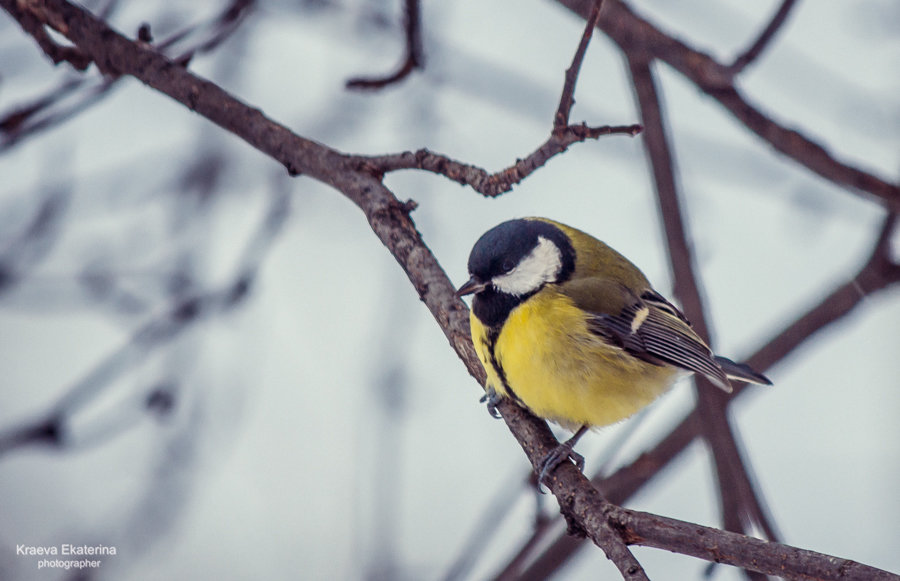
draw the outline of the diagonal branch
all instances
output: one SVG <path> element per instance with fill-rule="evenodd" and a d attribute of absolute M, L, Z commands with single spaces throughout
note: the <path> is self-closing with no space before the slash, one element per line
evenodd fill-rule
<path fill-rule="evenodd" d="M 628 54 L 646 54 L 671 66 L 726 109 L 741 123 L 780 153 L 794 160 L 825 179 L 875 198 L 883 205 L 896 210 L 900 209 L 900 186 L 888 182 L 870 173 L 840 161 L 829 153 L 827 149 L 799 132 L 776 122 L 745 98 L 733 84 L 731 70 L 707 55 L 664 33 L 645 20 L 639 17 L 621 0 L 609 0 L 599 23 L 600 28 Z M 591 0 L 556 0 L 583 18 L 589 18 L 592 4 Z"/>
<path fill-rule="evenodd" d="M 92 59 L 76 48 L 63 46 L 55 42 L 44 27 L 45 22 L 31 12 L 25 2 L 15 2 L 3 5 L 13 18 L 18 21 L 22 28 L 32 36 L 47 56 L 56 64 L 67 62 L 76 70 L 85 71 L 90 64 Z"/>

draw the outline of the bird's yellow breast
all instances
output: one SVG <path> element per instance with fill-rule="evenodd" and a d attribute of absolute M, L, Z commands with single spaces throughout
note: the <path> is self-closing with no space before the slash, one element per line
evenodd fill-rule
<path fill-rule="evenodd" d="M 551 284 L 513 309 L 493 342 L 488 329 L 472 314 L 470 321 L 474 344 L 487 373 L 489 385 L 500 395 L 511 397 L 507 387 L 535 414 L 570 428 L 576 428 L 582 425 L 603 426 L 627 418 L 650 403 L 668 388 L 679 374 L 676 369 L 644 362 L 606 343 L 588 330 L 586 314 Z"/>

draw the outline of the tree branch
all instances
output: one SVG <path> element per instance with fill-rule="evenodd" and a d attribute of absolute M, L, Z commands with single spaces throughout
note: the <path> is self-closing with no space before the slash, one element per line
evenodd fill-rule
<path fill-rule="evenodd" d="M 746 67 L 757 59 L 760 55 L 769 45 L 774 37 L 786 21 L 792 9 L 796 3 L 796 0 L 783 0 L 776 13 L 751 46 L 734 61 L 728 68 L 733 75 L 737 75 Z"/>
<path fill-rule="evenodd" d="M 14 19 L 18 21 L 24 30 L 32 36 L 46 55 L 56 64 L 67 61 L 75 70 L 84 71 L 90 64 L 92 59 L 76 48 L 63 46 L 54 42 L 44 27 L 44 22 L 33 14 L 34 7 L 29 6 L 27 2 L 11 2 L 8 6 L 4 3 L 4 7 Z"/>
<path fill-rule="evenodd" d="M 441 154 L 422 149 L 415 152 L 408 152 L 375 156 L 355 156 L 359 163 L 357 169 L 369 172 L 380 179 L 384 174 L 394 171 L 406 169 L 417 169 L 434 173 L 471 188 L 487 197 L 496 197 L 510 191 L 514 185 L 519 183 L 545 164 L 553 157 L 567 150 L 570 145 L 607 135 L 621 134 L 635 137 L 643 128 L 639 125 L 590 127 L 583 124 L 566 126 L 560 130 L 554 130 L 551 135 L 540 147 L 523 159 L 518 160 L 514 165 L 492 174 L 479 167 L 457 161 Z"/>
<path fill-rule="evenodd" d="M 693 49 L 682 42 L 665 34 L 648 22 L 640 18 L 622 0 L 609 0 L 599 23 L 600 28 L 628 54 L 645 54 L 668 64 L 719 103 L 746 127 L 778 151 L 822 177 L 835 183 L 867 194 L 889 208 L 900 211 L 900 187 L 836 159 L 821 145 L 808 138 L 798 131 L 790 129 L 774 121 L 743 97 L 733 84 L 731 70 L 708 55 Z M 589 18 L 592 4 L 591 0 L 556 0 L 583 18 Z"/>
<path fill-rule="evenodd" d="M 11 111 L 0 115 L 0 152 L 22 143 L 26 138 L 35 136 L 45 130 L 56 126 L 98 103 L 116 86 L 117 77 L 109 77 L 94 83 L 86 83 L 86 76 L 62 81 L 59 85 L 29 103 L 13 107 Z M 200 29 L 204 30 L 206 34 L 170 58 L 177 62 L 186 62 L 197 54 L 203 54 L 214 50 L 236 30 L 255 3 L 255 0 L 233 0 L 209 21 L 192 23 L 154 44 L 157 50 L 164 52 Z M 152 42 L 149 25 L 140 26 L 138 34 L 140 40 L 148 44 Z M 85 70 L 91 61 L 84 55 L 79 55 L 86 60 L 82 68 L 79 63 L 72 63 L 75 69 Z M 115 2 L 109 2 L 103 12 L 110 13 Z M 21 15 L 26 20 L 35 16 L 25 12 Z M 40 33 L 47 34 L 41 24 Z"/>
<path fill-rule="evenodd" d="M 571 109 L 574 104 L 574 92 L 588 45 L 599 20 L 603 0 L 594 0 L 590 14 L 586 20 L 586 25 L 570 66 L 566 71 L 562 92 L 557 111 L 554 117 L 554 131 L 566 129 L 569 125 Z"/>
<path fill-rule="evenodd" d="M 459 162 L 448 157 L 425 149 L 397 154 L 365 157 L 363 168 L 381 177 L 385 173 L 402 169 L 418 169 L 433 172 L 464 185 L 468 185 L 486 197 L 496 197 L 510 191 L 514 185 L 519 183 L 555 156 L 567 150 L 570 145 L 606 135 L 621 134 L 635 136 L 642 131 L 641 125 L 588 127 L 585 123 L 574 125 L 569 123 L 571 109 L 574 103 L 574 92 L 589 42 L 599 19 L 603 0 L 595 0 L 592 5 L 591 13 L 570 66 L 566 71 L 563 88 L 550 136 L 541 146 L 525 158 L 518 160 L 514 165 L 492 174 L 479 167 Z"/>
<path fill-rule="evenodd" d="M 346 88 L 358 90 L 374 90 L 381 89 L 405 79 L 414 69 L 420 69 L 424 67 L 424 59 L 421 36 L 421 13 L 420 0 L 404 0 L 405 57 L 402 63 L 395 72 L 382 77 L 357 77 L 346 81 Z"/>
<path fill-rule="evenodd" d="M 850 560 L 833 558 L 819 553 L 690 523 L 616 507 L 610 514 L 610 520 L 622 529 L 629 543 L 670 550 L 674 547 L 676 552 L 719 563 L 748 568 L 765 575 L 771 575 L 786 579 L 831 581 L 897 581 L 900 576 Z"/>

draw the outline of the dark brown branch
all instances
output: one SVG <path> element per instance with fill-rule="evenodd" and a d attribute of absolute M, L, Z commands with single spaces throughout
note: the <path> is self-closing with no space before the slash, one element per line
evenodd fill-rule
<path fill-rule="evenodd" d="M 749 48 L 742 54 L 728 67 L 731 73 L 735 75 L 739 74 L 742 70 L 757 59 L 763 51 L 767 48 L 774 37 L 784 24 L 797 0 L 783 0 L 775 14 L 768 24 Z"/>
<path fill-rule="evenodd" d="M 422 149 L 415 152 L 407 152 L 377 156 L 356 156 L 360 161 L 359 169 L 369 172 L 379 177 L 386 173 L 406 169 L 418 169 L 438 174 L 463 185 L 467 185 L 476 191 L 487 197 L 496 197 L 510 191 L 516 185 L 545 164 L 553 157 L 565 151 L 573 144 L 607 135 L 621 134 L 635 137 L 642 129 L 641 125 L 592 127 L 582 124 L 568 126 L 559 131 L 554 131 L 545 143 L 525 158 L 517 161 L 514 165 L 492 174 L 481 168 L 454 160 L 441 154 Z"/>
<path fill-rule="evenodd" d="M 608 0 L 599 24 L 600 28 L 628 54 L 645 54 L 668 64 L 717 101 L 745 126 L 779 152 L 801 164 L 822 177 L 835 183 L 870 195 L 889 208 L 900 211 L 900 186 L 888 182 L 872 174 L 837 160 L 822 146 L 795 130 L 790 129 L 774 121 L 746 99 L 734 86 L 730 69 L 703 52 L 697 51 L 678 40 L 667 35 L 636 15 L 620 0 Z M 556 0 L 585 19 L 590 16 L 592 4 L 591 0 Z"/>
<path fill-rule="evenodd" d="M 420 0 L 404 0 L 405 57 L 397 71 L 383 77 L 357 77 L 347 81 L 345 86 L 349 89 L 364 90 L 374 90 L 381 89 L 404 79 L 415 69 L 421 69 L 424 65 L 424 60 L 421 36 L 421 13 Z"/>
<path fill-rule="evenodd" d="M 670 550 L 674 547 L 676 552 L 715 562 L 745 568 L 750 561 L 753 571 L 786 579 L 831 581 L 899 581 L 900 576 L 892 573 L 845 559 L 837 559 L 815 552 L 663 517 L 616 507 L 610 514 L 610 520 L 620 527 L 630 543 Z M 699 536 L 701 543 L 696 542 Z"/>
<path fill-rule="evenodd" d="M 566 71 L 560 102 L 554 118 L 554 131 L 564 131 L 569 125 L 571 109 L 574 104 L 574 93 L 585 54 L 591 38 L 598 23 L 603 0 L 595 0 L 589 16 L 586 20 L 586 25 L 571 65 Z"/>

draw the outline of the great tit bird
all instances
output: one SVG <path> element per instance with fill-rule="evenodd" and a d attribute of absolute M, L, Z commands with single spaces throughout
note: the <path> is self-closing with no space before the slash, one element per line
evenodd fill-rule
<path fill-rule="evenodd" d="M 492 415 L 501 398 L 509 398 L 538 415 L 575 432 L 574 436 L 553 450 L 542 462 L 539 483 L 562 462 L 571 458 L 581 470 L 584 459 L 572 450 L 577 441 L 588 429 L 612 424 L 633 415 L 667 390 L 678 378 L 691 372 L 700 374 L 725 391 L 733 391 L 729 379 L 768 385 L 770 380 L 747 366 L 713 354 L 679 309 L 654 290 L 642 272 L 624 256 L 597 239 L 574 228 L 541 217 L 509 220 L 484 233 L 473 247 L 468 262 L 469 280 L 456 291 L 459 296 L 474 294 L 470 316 L 471 337 L 487 376 L 487 402 Z"/>

